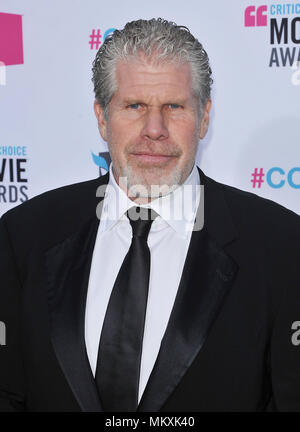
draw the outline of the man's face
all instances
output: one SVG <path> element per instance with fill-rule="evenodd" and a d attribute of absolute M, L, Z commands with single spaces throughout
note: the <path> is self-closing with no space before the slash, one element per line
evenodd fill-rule
<path fill-rule="evenodd" d="M 127 187 L 130 188 L 134 185 L 142 185 L 145 192 L 141 194 L 145 197 L 151 198 L 151 185 L 166 185 L 170 187 L 169 191 L 185 181 L 193 166 L 196 154 L 199 138 L 203 138 L 207 130 L 209 118 L 210 100 L 206 105 L 200 121 L 198 102 L 191 89 L 192 79 L 189 65 L 164 62 L 159 64 L 142 59 L 130 62 L 123 61 L 118 63 L 116 69 L 117 88 L 109 105 L 108 118 L 104 118 L 103 110 L 96 101 L 94 107 L 102 138 L 107 141 L 113 165 L 113 170 L 116 181 L 122 187 L 119 181 L 120 177 L 126 177 Z"/>

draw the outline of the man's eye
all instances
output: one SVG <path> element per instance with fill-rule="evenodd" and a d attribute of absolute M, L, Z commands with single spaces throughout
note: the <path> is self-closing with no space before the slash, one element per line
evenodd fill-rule
<path fill-rule="evenodd" d="M 168 104 L 169 108 L 173 109 L 177 109 L 180 108 L 180 105 L 176 104 L 169 104 L 169 106 Z"/>
<path fill-rule="evenodd" d="M 139 108 L 140 106 L 140 104 L 138 103 L 134 103 L 136 104 L 131 104 L 127 106 L 127 107 L 135 110 Z"/>

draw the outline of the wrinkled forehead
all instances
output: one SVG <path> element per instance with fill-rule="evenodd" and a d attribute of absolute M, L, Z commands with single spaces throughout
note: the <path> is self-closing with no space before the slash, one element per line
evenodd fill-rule
<path fill-rule="evenodd" d="M 137 92 L 139 94 L 147 93 L 154 96 L 159 94 L 167 96 L 176 94 L 181 98 L 190 98 L 192 95 L 192 76 L 190 64 L 186 62 L 172 61 L 166 59 L 160 60 L 154 59 L 134 58 L 135 57 L 124 60 L 120 60 L 116 65 L 115 73 L 116 89 L 119 97 L 128 97 L 129 93 L 133 98 Z"/>

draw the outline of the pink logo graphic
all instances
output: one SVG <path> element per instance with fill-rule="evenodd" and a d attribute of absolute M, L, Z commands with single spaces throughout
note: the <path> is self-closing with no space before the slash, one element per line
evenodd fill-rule
<path fill-rule="evenodd" d="M 101 30 L 99 29 L 97 29 L 97 33 L 95 29 L 93 29 L 91 34 L 89 35 L 90 39 L 89 44 L 90 44 L 90 48 L 91 50 L 96 49 L 98 50 L 101 45 L 109 35 L 110 35 L 117 29 L 113 28 L 108 28 L 105 32 L 102 38 Z"/>
<path fill-rule="evenodd" d="M 23 54 L 22 27 L 22 15 L 11 14 L 7 13 L 0 13 L 0 61 L 6 65 L 15 65 L 24 63 Z"/>
<path fill-rule="evenodd" d="M 90 49 L 98 49 L 102 42 L 101 39 L 102 39 L 101 30 L 99 29 L 97 29 L 97 33 L 96 34 L 95 30 L 94 28 L 92 32 L 90 35 L 90 39 L 89 43 L 90 45 Z"/>
<path fill-rule="evenodd" d="M 256 10 L 256 6 L 252 5 L 248 6 L 245 10 L 244 19 L 244 23 L 245 27 L 266 26 L 267 26 L 267 16 L 265 13 L 267 10 L 267 5 L 265 5 L 259 6 Z"/>
<path fill-rule="evenodd" d="M 255 188 L 257 184 L 258 188 L 261 188 L 261 185 L 264 181 L 263 177 L 264 177 L 263 167 L 262 169 L 261 167 L 259 171 L 258 172 L 258 168 L 255 168 L 254 172 L 251 174 L 252 178 L 250 181 L 252 182 L 253 188 Z"/>

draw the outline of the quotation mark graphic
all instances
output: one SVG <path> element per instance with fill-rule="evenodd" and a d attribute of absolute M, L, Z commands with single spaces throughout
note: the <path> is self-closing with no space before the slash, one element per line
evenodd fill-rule
<path fill-rule="evenodd" d="M 263 168 L 260 168 L 258 172 L 258 168 L 255 168 L 254 172 L 251 174 L 253 178 L 252 177 L 251 181 L 254 189 L 255 188 L 257 184 L 258 186 L 256 187 L 260 188 L 262 183 L 264 182 L 263 176 L 264 178 L 265 174 L 263 172 Z"/>
<path fill-rule="evenodd" d="M 250 5 L 252 6 L 248 6 L 245 10 L 244 17 L 244 23 L 245 27 L 266 26 L 267 26 L 267 16 L 265 13 L 267 10 L 267 5 L 263 5 L 258 7 L 257 10 L 254 5 Z"/>
<path fill-rule="evenodd" d="M 89 43 L 90 45 L 90 49 L 98 49 L 101 44 L 102 35 L 101 34 L 101 30 L 99 29 L 97 29 L 97 33 L 94 28 L 91 33 L 90 35 L 90 39 Z"/>

